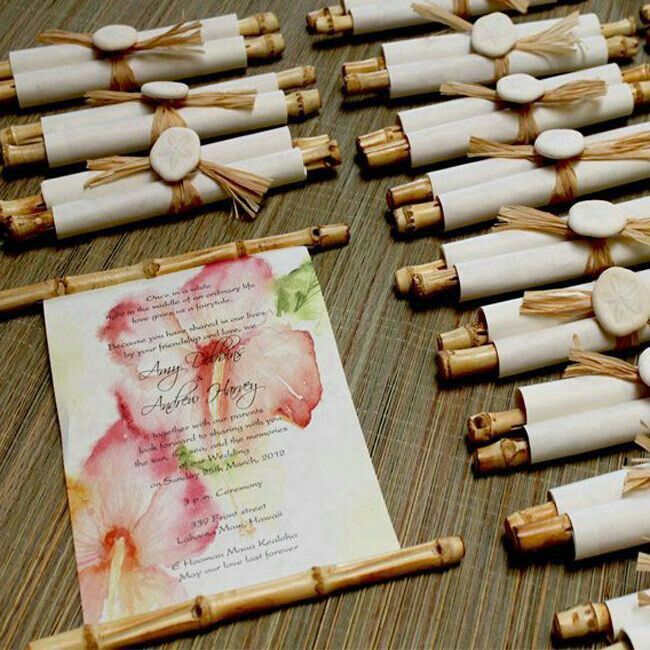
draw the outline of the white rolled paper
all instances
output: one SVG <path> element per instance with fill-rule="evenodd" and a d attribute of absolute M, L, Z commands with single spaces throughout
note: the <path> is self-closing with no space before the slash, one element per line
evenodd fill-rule
<path fill-rule="evenodd" d="M 81 129 L 90 126 L 105 125 L 109 122 L 131 119 L 151 114 L 153 110 L 152 105 L 139 101 L 133 101 L 111 105 L 88 108 L 51 115 L 41 117 L 41 127 L 45 136 L 58 131 Z M 201 86 L 190 89 L 189 94 L 212 92 L 224 92 L 234 90 L 249 90 L 261 93 L 273 92 L 279 90 L 278 82 L 276 73 L 265 73 Z"/>
<path fill-rule="evenodd" d="M 140 51 L 128 56 L 128 62 L 139 85 L 150 81 L 163 80 L 175 80 L 200 76 L 247 67 L 247 53 L 243 36 L 206 41 L 199 50 L 186 51 L 180 50 L 150 51 Z M 111 77 L 111 63 L 107 60 L 95 59 L 89 61 L 14 74 L 14 80 L 18 102 L 21 108 L 82 97 L 86 91 L 110 89 Z"/>
<path fill-rule="evenodd" d="M 418 167 L 467 155 L 472 136 L 510 144 L 516 142 L 519 131 L 520 119 L 517 111 L 508 109 L 486 115 L 482 115 L 416 131 L 406 131 L 405 135 L 409 143 L 411 167 Z M 606 95 L 561 106 L 554 106 L 539 104 L 532 106 L 531 115 L 541 131 L 559 128 L 575 129 L 631 115 L 634 111 L 635 103 L 634 95 L 630 86 L 626 84 L 617 84 L 609 87 Z"/>
<path fill-rule="evenodd" d="M 515 204 L 536 207 L 546 206 L 550 202 L 556 183 L 556 170 L 554 165 L 536 166 L 533 162 L 496 159 L 481 161 L 492 165 L 492 180 L 468 187 L 465 164 L 449 169 L 448 177 L 452 177 L 457 184 L 464 183 L 461 188 L 437 193 L 444 217 L 444 227 L 446 231 L 477 224 L 495 218 L 502 206 Z M 577 160 L 573 165 L 577 183 L 577 196 L 582 197 L 588 194 L 648 178 L 650 174 L 650 160 Z M 650 123 L 646 122 L 585 137 L 586 145 L 630 136 L 650 130 Z M 496 164 L 503 162 L 521 162 L 522 172 L 511 175 L 500 175 L 501 169 L 512 171 L 515 167 Z M 489 176 L 491 172 L 487 169 L 484 176 Z"/>
<path fill-rule="evenodd" d="M 158 181 L 154 181 L 123 191 L 99 198 L 83 199 L 54 206 L 52 211 L 57 237 L 61 239 L 161 216 L 168 214 L 172 198 L 172 190 L 169 184 Z M 304 181 L 307 176 L 307 171 L 303 164 L 302 152 L 298 147 L 294 149 L 246 160 L 238 160 L 230 165 L 234 168 L 247 171 L 272 179 L 271 187 L 275 188 Z M 204 204 L 214 203 L 229 198 L 226 192 L 218 183 L 198 171 L 191 179 Z M 205 157 L 221 163 L 221 159 Z"/>
<path fill-rule="evenodd" d="M 470 54 L 434 59 L 423 65 L 421 61 L 399 65 L 387 66 L 390 96 L 394 98 L 437 92 L 443 83 L 450 80 L 467 83 L 492 83 L 496 77 L 495 60 L 478 54 Z M 580 39 L 574 51 L 569 54 L 548 54 L 542 55 L 515 50 L 508 55 L 510 74 L 527 73 L 534 76 L 546 76 L 579 69 L 603 65 L 608 62 L 608 51 L 606 39 L 601 36 L 593 36 Z"/>
<path fill-rule="evenodd" d="M 405 132 L 413 132 L 437 126 L 443 124 L 481 115 L 487 115 L 504 110 L 503 104 L 479 98 L 466 97 L 458 99 L 453 99 L 399 112 L 398 120 Z M 570 82 L 589 79 L 601 80 L 610 85 L 623 83 L 622 71 L 617 63 L 612 63 L 604 65 L 554 76 L 540 80 L 543 86 L 547 91 Z"/>
<path fill-rule="evenodd" d="M 403 40 L 382 44 L 382 53 L 388 68 L 409 64 L 414 64 L 444 58 L 470 55 L 472 51 L 469 33 L 453 33 Z M 593 13 L 580 15 L 578 25 L 573 31 L 576 37 L 582 38 L 600 35 L 601 31 L 600 21 L 597 15 Z M 517 39 L 540 33 L 558 23 L 561 19 L 549 19 L 515 24 Z M 445 81 L 453 79 L 460 81 L 451 75 Z"/>
<path fill-rule="evenodd" d="M 605 604 L 609 612 L 611 621 L 612 635 L 614 638 L 618 638 L 622 631 L 630 629 L 632 627 L 647 626 L 649 634 L 650 632 L 650 610 L 646 607 L 639 606 L 637 592 L 620 597 L 606 600 Z M 646 638 L 649 645 L 641 646 L 633 646 L 635 650 L 646 648 L 650 647 L 650 634 Z"/>
<path fill-rule="evenodd" d="M 589 375 L 563 379 L 520 387 L 517 390 L 517 401 L 525 411 L 527 423 L 532 424 L 551 419 L 613 405 L 646 397 L 650 392 L 643 382 L 630 381 L 599 375 Z"/>
<path fill-rule="evenodd" d="M 650 397 L 636 400 L 570 415 L 524 425 L 529 444 L 531 463 L 535 464 L 568 457 L 614 446 L 633 443 L 637 435 L 646 431 L 645 422 L 650 422 Z"/>
<path fill-rule="evenodd" d="M 150 111 L 148 115 L 71 130 L 67 130 L 44 134 L 44 142 L 50 167 L 57 167 L 106 156 L 142 151 L 150 147 L 154 113 Z M 209 139 L 240 132 L 268 128 L 288 123 L 288 116 L 286 98 L 283 90 L 256 95 L 254 109 L 230 109 L 215 107 L 189 107 L 179 108 L 178 112 L 190 129 L 194 130 L 201 139 Z"/>
<path fill-rule="evenodd" d="M 564 237 L 560 235 L 522 230 L 503 230 L 451 242 L 442 243 L 441 251 L 448 268 L 464 262 L 490 258 L 516 251 L 536 249 L 563 241 Z M 642 218 L 650 215 L 650 197 L 644 197 L 623 202 L 616 204 L 627 214 L 628 218 Z"/>
<path fill-rule="evenodd" d="M 13 51 L 8 55 L 13 75 L 90 61 L 97 58 L 95 51 L 91 48 L 75 45 L 49 45 Z M 201 33 L 205 41 L 239 36 L 238 18 L 234 13 L 200 20 L 201 26 Z M 138 32 L 138 40 L 142 41 L 152 37 L 160 35 L 169 30 L 170 26 Z"/>
<path fill-rule="evenodd" d="M 644 622 L 627 626 L 621 631 L 622 636 L 626 638 L 631 645 L 633 650 L 648 650 L 650 647 L 650 623 L 648 623 L 648 614 L 647 607 L 643 608 L 639 607 L 639 613 Z"/>
<path fill-rule="evenodd" d="M 625 499 L 567 513 L 571 521 L 573 533 L 575 559 L 580 560 L 647 544 L 647 539 L 650 535 L 650 492 L 643 498 Z"/>
<path fill-rule="evenodd" d="M 150 172 L 130 176 L 110 183 L 85 189 L 84 184 L 97 172 L 86 171 L 45 180 L 41 184 L 41 193 L 47 207 L 51 209 L 56 205 L 75 201 L 85 198 L 108 196 L 152 182 L 156 177 Z M 209 144 L 202 147 L 202 155 L 225 165 L 237 161 L 291 150 L 292 146 L 291 132 L 287 126 Z"/>

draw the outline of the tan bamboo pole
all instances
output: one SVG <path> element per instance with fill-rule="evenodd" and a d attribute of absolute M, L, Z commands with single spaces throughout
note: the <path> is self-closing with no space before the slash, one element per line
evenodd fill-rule
<path fill-rule="evenodd" d="M 601 602 L 589 602 L 557 613 L 553 616 L 552 633 L 555 639 L 566 640 L 589 637 L 596 635 L 605 635 L 612 636 L 613 632 L 610 612 L 605 603 Z"/>
<path fill-rule="evenodd" d="M 13 75 L 10 63 L 8 60 L 2 60 L 0 63 L 0 80 L 11 79 Z"/>
<path fill-rule="evenodd" d="M 552 518 L 523 525 L 515 529 L 512 541 L 514 550 L 523 553 L 535 552 L 559 546 L 565 546 L 573 542 L 573 534 L 571 521 L 567 515 L 563 514 Z"/>
<path fill-rule="evenodd" d="M 340 4 L 335 6 L 330 6 L 309 12 L 306 15 L 306 22 L 308 33 L 315 33 L 317 19 L 330 15 L 337 16 L 343 15 L 346 12 Z"/>
<path fill-rule="evenodd" d="M 296 88 L 303 88 L 312 85 L 316 82 L 316 68 L 312 65 L 304 65 L 277 72 L 276 76 L 279 89 L 286 90 Z"/>
<path fill-rule="evenodd" d="M 439 376 L 445 380 L 457 379 L 469 376 L 494 373 L 498 371 L 499 363 L 497 351 L 494 345 L 490 343 L 479 347 L 455 350 L 440 350 L 436 356 L 436 364 Z"/>
<path fill-rule="evenodd" d="M 394 211 L 398 208 L 409 205 L 430 201 L 434 198 L 433 188 L 427 176 L 423 177 L 410 182 L 391 188 L 387 191 L 386 200 L 389 209 Z"/>
<path fill-rule="evenodd" d="M 362 60 L 347 62 L 342 65 L 342 74 L 344 77 L 349 74 L 358 73 L 368 73 L 386 69 L 386 63 L 384 57 L 376 57 Z"/>
<path fill-rule="evenodd" d="M 395 287 L 398 294 L 407 295 L 410 291 L 414 275 L 422 271 L 430 270 L 430 268 L 441 269 L 445 267 L 445 263 L 444 260 L 438 260 L 437 262 L 429 263 L 422 265 L 413 265 L 400 268 L 395 273 Z"/>
<path fill-rule="evenodd" d="M 554 518 L 559 515 L 557 508 L 554 502 L 550 501 L 549 502 L 521 510 L 513 513 L 506 518 L 504 524 L 507 538 L 512 541 L 518 528 L 535 522 L 546 521 Z"/>
<path fill-rule="evenodd" d="M 0 314 L 19 310 L 45 300 L 63 295 L 73 294 L 141 279 L 150 279 L 178 271 L 189 269 L 219 261 L 223 261 L 267 251 L 296 246 L 306 246 L 313 250 L 324 250 L 347 245 L 350 238 L 349 227 L 345 224 L 333 224 L 329 225 L 309 227 L 301 230 L 257 239 L 242 240 L 166 258 L 148 259 L 133 265 L 76 276 L 65 276 L 22 287 L 0 291 Z"/>
<path fill-rule="evenodd" d="M 461 537 L 449 537 L 355 562 L 318 567 L 280 579 L 248 587 L 195 598 L 186 602 L 150 613 L 110 622 L 88 625 L 69 632 L 34 641 L 28 646 L 32 650 L 82 650 L 118 648 L 145 644 L 190 632 L 197 632 L 229 620 L 233 620 L 297 603 L 327 596 L 341 591 L 391 580 L 415 573 L 448 567 L 459 563 L 466 551 Z"/>
<path fill-rule="evenodd" d="M 393 225 L 398 233 L 405 234 L 409 234 L 414 232 L 431 228 L 437 228 L 443 226 L 444 216 L 442 208 L 438 200 L 434 198 L 433 201 L 408 205 L 403 207 L 398 208 L 392 212 Z"/>
<path fill-rule="evenodd" d="M 47 163 L 47 152 L 39 122 L 19 127 L 8 127 L 9 135 L 6 139 L 22 139 L 27 141 L 21 144 L 3 143 L 2 148 L 3 159 L 5 167 L 11 167 Z M 322 105 L 320 93 L 316 88 L 288 93 L 285 98 L 288 117 L 292 120 L 301 120 L 317 113 Z M 40 133 L 40 137 L 36 134 Z"/>
<path fill-rule="evenodd" d="M 437 338 L 437 342 L 439 350 L 457 350 L 481 346 L 487 344 L 489 340 L 486 324 L 481 322 L 475 322 L 446 332 L 440 333 Z"/>
<path fill-rule="evenodd" d="M 503 438 L 492 444 L 478 448 L 473 452 L 472 462 L 475 473 L 483 475 L 512 470 L 522 466 L 526 466 L 530 464 L 530 449 L 529 444 L 525 438 L 515 437 L 517 438 Z"/>
<path fill-rule="evenodd" d="M 343 90 L 346 95 L 351 96 L 381 93 L 390 89 L 390 77 L 387 69 L 381 68 L 370 72 L 351 72 L 343 74 Z M 638 52 L 640 44 L 639 39 L 633 36 L 618 35 L 607 38 L 608 60 L 629 59 L 635 56 Z M 342 69 L 349 69 L 347 62 Z"/>
<path fill-rule="evenodd" d="M 356 146 L 359 154 L 364 155 L 366 151 L 395 142 L 401 142 L 405 141 L 405 137 L 404 132 L 401 126 L 397 125 L 393 126 L 388 126 L 384 128 L 356 137 Z"/>
<path fill-rule="evenodd" d="M 490 442 L 523 426 L 526 422 L 526 416 L 525 411 L 521 408 L 517 407 L 509 410 L 497 412 L 484 412 L 470 416 L 467 422 L 467 436 L 469 440 L 475 444 L 484 444 Z"/>
<path fill-rule="evenodd" d="M 354 29 L 354 21 L 352 15 L 344 13 L 338 15 L 330 13 L 319 17 L 315 20 L 313 28 L 314 33 L 321 35 L 327 35 L 350 34 Z"/>

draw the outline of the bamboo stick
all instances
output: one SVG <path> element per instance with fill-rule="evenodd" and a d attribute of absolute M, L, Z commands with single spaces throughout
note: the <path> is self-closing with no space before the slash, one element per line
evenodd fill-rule
<path fill-rule="evenodd" d="M 515 536 L 515 531 L 520 527 L 532 523 L 552 519 L 558 516 L 557 508 L 554 502 L 550 501 L 543 504 L 535 506 L 513 513 L 506 518 L 504 524 L 507 538 L 512 542 Z"/>
<path fill-rule="evenodd" d="M 434 197 L 433 188 L 427 176 L 414 181 L 391 188 L 387 191 L 386 200 L 389 209 L 393 211 L 401 207 L 409 205 L 433 200 Z"/>
<path fill-rule="evenodd" d="M 497 472 L 507 471 L 530 464 L 530 451 L 528 442 L 523 438 L 504 438 L 488 446 L 477 448 L 474 452 L 472 459 L 473 468 L 477 474 L 491 474 Z"/>
<path fill-rule="evenodd" d="M 399 126 L 390 126 L 356 137 L 356 145 L 358 153 L 363 154 L 368 150 L 388 144 L 392 142 L 400 142 L 405 140 L 403 129 Z"/>
<path fill-rule="evenodd" d="M 451 566 L 459 563 L 466 551 L 461 537 L 449 537 L 355 562 L 318 567 L 280 579 L 245 588 L 218 593 L 210 596 L 201 596 L 181 604 L 146 614 L 94 625 L 88 625 L 73 631 L 34 641 L 28 646 L 32 650 L 106 649 L 146 644 L 181 634 L 200 631 L 223 622 L 326 596 L 341 591 L 394 579 L 415 573 Z"/>
<path fill-rule="evenodd" d="M 633 67 L 622 70 L 622 78 L 625 83 L 633 83 L 650 80 L 650 64 L 644 63 Z"/>
<path fill-rule="evenodd" d="M 476 322 L 439 334 L 437 338 L 438 348 L 441 350 L 457 350 L 481 346 L 487 344 L 489 340 L 486 323 Z"/>
<path fill-rule="evenodd" d="M 337 15 L 330 12 L 325 15 L 319 17 L 315 20 L 313 28 L 314 33 L 321 35 L 326 35 L 347 34 L 352 32 L 354 28 L 354 24 L 353 17 L 349 14 L 345 13 Z"/>
<path fill-rule="evenodd" d="M 272 12 L 262 12 L 243 18 L 238 21 L 238 28 L 240 36 L 256 36 L 279 31 L 280 27 L 280 22 L 276 15 Z"/>
<path fill-rule="evenodd" d="M 304 65 L 277 72 L 276 76 L 279 89 L 284 90 L 304 87 L 312 85 L 316 82 L 316 71 L 314 66 L 310 65 Z"/>
<path fill-rule="evenodd" d="M 650 24 L 650 4 L 645 4 L 640 10 L 640 18 L 643 24 L 645 25 Z"/>
<path fill-rule="evenodd" d="M 13 102 L 17 98 L 16 91 L 15 83 L 13 78 L 0 81 L 0 104 Z"/>
<path fill-rule="evenodd" d="M 16 145 L 12 144 L 2 144 L 2 152 L 3 163 L 6 168 L 47 163 L 47 153 L 44 141 L 27 144 Z"/>
<path fill-rule="evenodd" d="M 444 260 L 438 260 L 435 262 L 419 265 L 403 267 L 395 271 L 395 287 L 397 294 L 406 295 L 410 292 L 414 275 L 422 271 L 425 271 L 432 268 L 441 269 L 445 267 L 445 263 Z"/>
<path fill-rule="evenodd" d="M 13 76 L 13 74 L 9 60 L 2 60 L 0 63 L 0 80 L 11 79 Z"/>
<path fill-rule="evenodd" d="M 565 640 L 588 637 L 601 634 L 612 635 L 612 622 L 610 613 L 605 603 L 601 602 L 589 602 L 557 613 L 553 616 L 552 633 L 556 639 Z"/>
<path fill-rule="evenodd" d="M 387 69 L 383 68 L 368 72 L 345 72 L 351 69 L 348 63 L 343 66 L 343 89 L 345 94 L 349 96 L 368 94 L 378 94 L 390 90 L 390 77 Z M 609 60 L 629 59 L 634 57 L 638 52 L 641 43 L 637 37 L 622 35 L 612 35 L 606 39 Z M 620 21 L 625 23 L 626 29 L 630 29 L 627 21 Z M 610 25 L 603 25 L 601 29 L 610 28 Z"/>
<path fill-rule="evenodd" d="M 335 6 L 330 6 L 309 12 L 306 16 L 306 22 L 308 33 L 314 33 L 317 20 L 330 14 L 338 16 L 344 14 L 343 6 L 337 5 Z"/>
<path fill-rule="evenodd" d="M 430 265 L 422 265 L 419 271 L 413 275 L 411 286 L 411 294 L 418 299 L 422 299 L 458 291 L 460 285 L 456 269 L 435 268 L 434 263 Z"/>
<path fill-rule="evenodd" d="M 281 33 L 273 33 L 251 38 L 245 38 L 245 45 L 248 58 L 252 60 L 266 60 L 278 57 L 285 50 L 286 44 L 284 37 Z"/>
<path fill-rule="evenodd" d="M 322 106 L 322 102 L 320 93 L 318 89 L 311 89 L 291 93 L 286 96 L 287 113 L 290 118 L 297 119 L 303 119 L 317 113 Z"/>
<path fill-rule="evenodd" d="M 355 73 L 368 73 L 386 69 L 386 63 L 384 57 L 374 57 L 372 58 L 355 61 L 347 62 L 342 65 L 342 75 L 344 76 Z"/>
<path fill-rule="evenodd" d="M 573 541 L 573 534 L 571 522 L 568 515 L 564 514 L 546 520 L 533 522 L 519 527 L 514 531 L 513 545 L 516 551 L 524 553 L 535 552 L 569 544 Z"/>
<path fill-rule="evenodd" d="M 635 16 L 630 16 L 615 22 L 603 24 L 600 29 L 602 37 L 609 38 L 619 35 L 626 36 L 634 36 L 639 29 L 638 21 Z"/>
<path fill-rule="evenodd" d="M 495 373 L 498 369 L 499 364 L 497 351 L 493 344 L 488 344 L 477 347 L 457 350 L 440 350 L 436 356 L 436 364 L 440 377 L 445 380 L 457 379 L 473 375 Z"/>
<path fill-rule="evenodd" d="M 413 232 L 429 228 L 437 227 L 442 225 L 444 216 L 440 204 L 435 198 L 433 201 L 405 206 L 397 209 L 393 211 L 393 222 L 397 232 L 404 234 Z"/>
<path fill-rule="evenodd" d="M 475 444 L 482 444 L 490 442 L 497 438 L 509 433 L 518 428 L 522 427 L 526 422 L 526 415 L 524 410 L 520 408 L 517 408 L 499 412 L 484 412 L 470 416 L 467 422 L 467 436 L 470 441 Z"/>
<path fill-rule="evenodd" d="M 261 238 L 234 242 L 170 257 L 145 260 L 134 265 L 75 276 L 65 276 L 26 286 L 0 291 L 0 314 L 16 311 L 50 298 L 82 292 L 140 279 L 150 279 L 178 271 L 189 269 L 219 261 L 223 261 L 267 251 L 296 246 L 306 246 L 313 250 L 324 250 L 347 245 L 350 237 L 349 228 L 346 224 L 333 224 L 322 226 L 315 226 L 288 233 Z"/>

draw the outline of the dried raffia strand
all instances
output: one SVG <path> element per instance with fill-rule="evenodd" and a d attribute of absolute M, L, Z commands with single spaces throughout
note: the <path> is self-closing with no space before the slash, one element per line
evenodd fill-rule
<path fill-rule="evenodd" d="M 650 490 L 650 468 L 645 467 L 641 467 L 628 470 L 624 483 L 623 490 L 623 495 L 636 491 L 646 490 Z"/>
<path fill-rule="evenodd" d="M 541 316 L 549 316 L 561 318 L 587 318 L 593 316 L 593 309 L 590 291 L 568 290 L 530 291 L 525 292 L 520 310 L 521 314 Z"/>
<path fill-rule="evenodd" d="M 475 84 L 452 81 L 448 81 L 441 84 L 439 91 L 441 95 L 456 96 L 484 99 L 495 102 L 501 101 L 495 89 L 479 84 Z"/>
<path fill-rule="evenodd" d="M 437 5 L 428 2 L 420 3 L 415 2 L 410 7 L 419 15 L 429 20 L 443 24 L 457 31 L 464 32 L 471 32 L 473 25 L 459 15 L 450 12 Z"/>
<path fill-rule="evenodd" d="M 637 366 L 617 358 L 575 347 L 569 351 L 569 361 L 574 362 L 564 370 L 563 378 L 577 377 L 599 375 L 611 377 L 636 383 L 640 381 Z"/>
<path fill-rule="evenodd" d="M 579 11 L 575 11 L 559 21 L 544 31 L 521 38 L 516 43 L 513 49 L 538 54 L 571 54 L 575 49 L 577 39 L 573 31 L 578 26 L 579 20 Z"/>
<path fill-rule="evenodd" d="M 568 104 L 604 96 L 607 92 L 607 84 L 604 80 L 596 79 L 589 79 L 570 82 L 546 91 L 536 103 L 543 104 Z"/>
<path fill-rule="evenodd" d="M 637 561 L 637 571 L 644 571 L 642 572 L 650 571 L 650 555 L 643 553 L 639 553 Z M 637 600 L 639 607 L 646 607 L 650 606 L 650 590 L 644 590 L 637 593 Z M 641 563 L 645 568 L 640 569 L 639 566 Z M 641 560 L 641 556 L 645 556 L 643 560 Z"/>
<path fill-rule="evenodd" d="M 101 57 L 111 64 L 111 73 L 110 90 L 125 91 L 137 87 L 138 85 L 135 75 L 126 58 L 130 53 L 155 49 L 192 50 L 203 43 L 201 32 L 201 24 L 198 20 L 190 23 L 183 23 L 173 26 L 161 34 L 136 43 L 131 47 L 108 55 L 104 52 L 100 52 Z M 63 30 L 48 30 L 38 35 L 38 41 L 45 44 L 69 44 L 81 46 L 96 50 L 92 38 L 92 34 L 71 32 Z"/>

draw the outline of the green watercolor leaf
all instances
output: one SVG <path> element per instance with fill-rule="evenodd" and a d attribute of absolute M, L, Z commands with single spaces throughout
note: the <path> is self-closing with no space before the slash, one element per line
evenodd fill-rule
<path fill-rule="evenodd" d="M 306 260 L 302 265 L 288 274 L 275 280 L 276 302 L 276 312 L 278 317 L 287 316 L 297 321 L 312 321 L 319 320 L 324 312 L 325 307 L 319 284 L 311 260 Z"/>

